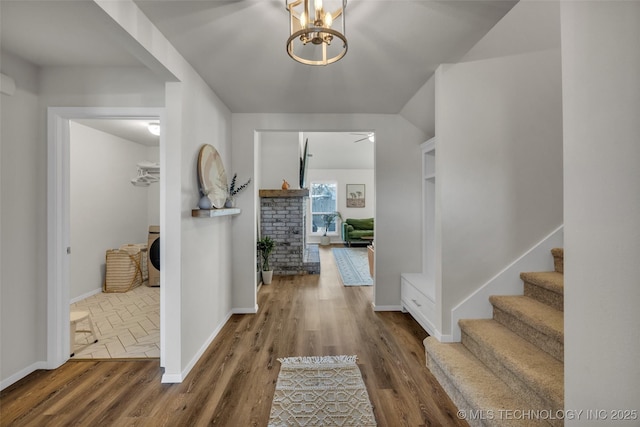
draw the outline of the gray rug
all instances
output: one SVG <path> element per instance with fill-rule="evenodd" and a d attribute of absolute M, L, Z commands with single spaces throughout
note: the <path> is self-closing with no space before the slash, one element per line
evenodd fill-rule
<path fill-rule="evenodd" d="M 333 253 L 342 281 L 345 286 L 369 286 L 373 285 L 373 280 L 370 275 L 369 270 L 367 248 L 333 248 Z"/>
<path fill-rule="evenodd" d="M 351 426 L 368 427 L 377 425 L 365 385 L 356 362 L 356 356 L 343 356 L 291 357 L 280 359 L 281 367 L 278 377 L 268 427 L 313 426 Z"/>

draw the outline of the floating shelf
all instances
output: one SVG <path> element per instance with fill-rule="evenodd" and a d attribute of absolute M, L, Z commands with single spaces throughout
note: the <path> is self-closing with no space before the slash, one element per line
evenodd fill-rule
<path fill-rule="evenodd" d="M 192 209 L 192 217 L 203 218 L 209 218 L 223 216 L 237 215 L 241 213 L 240 208 L 223 208 L 217 209 Z"/>

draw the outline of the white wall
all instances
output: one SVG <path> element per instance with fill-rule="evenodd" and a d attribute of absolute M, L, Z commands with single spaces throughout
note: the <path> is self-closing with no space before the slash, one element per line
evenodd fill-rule
<path fill-rule="evenodd" d="M 161 106 L 163 101 L 163 86 L 153 75 L 143 68 L 109 69 L 78 69 L 71 67 L 40 69 L 6 52 L 2 52 L 2 72 L 16 79 L 16 93 L 11 97 L 2 94 L 2 246 L 2 311 L 0 321 L 2 325 L 1 384 L 3 388 L 38 368 L 46 368 L 48 359 L 47 330 L 48 325 L 47 312 L 48 283 L 47 268 L 47 169 L 46 110 L 48 106 L 81 105 Z M 61 342 L 57 344 L 66 348 L 67 343 Z"/>
<path fill-rule="evenodd" d="M 0 63 L 0 71 L 15 80 L 16 88 L 14 96 L 0 95 L 0 203 L 2 207 L 0 222 L 1 245 L 0 272 L 0 334 L 1 338 L 0 355 L 0 379 L 2 388 L 39 367 L 46 353 L 46 289 L 44 285 L 46 278 L 46 151 L 42 141 L 41 116 L 38 101 L 39 70 L 32 65 L 3 51 Z"/>
<path fill-rule="evenodd" d="M 200 145 L 211 142 L 220 151 L 226 166 L 230 164 L 230 136 L 231 114 L 195 72 L 131 1 L 98 1 L 99 5 L 122 27 L 124 36 L 115 39 L 130 45 L 132 51 L 144 63 L 153 65 L 154 73 L 145 68 L 83 68 L 63 67 L 40 70 L 19 61 L 9 61 L 2 52 L 2 72 L 15 78 L 18 85 L 15 97 L 7 101 L 2 95 L 2 264 L 2 383 L 2 388 L 44 365 L 47 358 L 47 208 L 47 175 L 46 108 L 50 106 L 137 107 L 165 107 L 166 115 L 161 142 L 160 160 L 163 172 L 160 222 L 165 249 L 162 255 L 163 270 L 161 292 L 163 353 L 164 381 L 181 381 L 230 315 L 231 309 L 231 217 L 204 220 L 191 217 L 191 209 L 197 205 L 196 159 Z M 9 243 L 16 261 L 6 257 Z M 22 184 L 5 189 L 9 181 Z M 11 332 L 4 334 L 5 325 L 11 325 Z M 4 170 L 9 158 L 13 166 Z"/>
<path fill-rule="evenodd" d="M 226 170 L 235 170 L 231 165 L 231 115 L 228 109 L 204 82 L 201 78 L 132 1 L 113 2 L 106 0 L 95 0 L 144 50 L 153 57 L 151 63 L 158 64 L 172 82 L 166 84 L 166 121 L 161 139 L 160 161 L 162 169 L 161 215 L 160 220 L 163 250 L 161 257 L 163 272 L 161 279 L 161 331 L 166 344 L 161 355 L 165 371 L 163 377 L 163 382 L 180 382 L 188 373 L 231 314 L 232 285 L 231 280 L 231 225 L 235 218 L 227 217 L 205 218 L 192 218 L 191 211 L 198 204 L 197 157 L 202 144 L 212 144 L 221 155 Z"/>
<path fill-rule="evenodd" d="M 377 309 L 400 309 L 400 273 L 404 271 L 418 271 L 421 265 L 420 248 L 421 233 L 415 233 L 421 228 L 420 205 L 421 184 L 420 179 L 420 151 L 419 144 L 423 142 L 422 132 L 398 115 L 378 115 L 356 114 L 352 115 L 312 114 L 233 114 L 232 148 L 233 168 L 241 176 L 253 175 L 256 161 L 254 157 L 254 131 L 276 130 L 297 131 L 351 131 L 355 129 L 370 129 L 375 132 L 376 138 L 375 150 L 376 170 L 375 186 L 377 191 L 375 211 L 376 223 L 376 280 L 374 302 Z M 247 212 L 256 212 L 256 200 L 249 195 L 241 194 L 237 202 L 244 213 L 233 220 L 232 227 L 234 237 L 233 254 L 233 271 L 234 307 L 238 310 L 254 310 L 256 306 L 255 270 L 246 267 L 255 265 L 255 249 L 256 221 L 255 215 L 243 215 Z"/>
<path fill-rule="evenodd" d="M 640 99 L 640 2 L 615 2 L 567 2 L 562 4 L 562 52 L 565 147 L 564 163 L 565 173 L 565 365 L 565 407 L 578 410 L 605 409 L 608 419 L 587 421 L 568 420 L 565 425 L 637 425 L 639 420 L 613 421 L 610 410 L 640 410 L 640 365 L 637 358 L 640 353 L 640 312 L 637 305 L 640 300 L 640 219 Z"/>
<path fill-rule="evenodd" d="M 526 20 L 526 14 L 522 14 L 520 7 L 529 8 L 530 4 L 526 2 L 517 5 L 477 46 L 483 55 L 473 55 L 473 61 L 441 66 L 436 73 L 436 180 L 439 202 L 436 208 L 437 246 L 439 271 L 435 275 L 441 277 L 443 334 L 451 334 L 450 309 L 563 223 L 562 164 L 562 111 L 558 8 L 557 3 L 544 4 L 550 11 L 547 16 L 553 23 L 541 22 L 541 31 L 555 28 L 557 48 L 516 54 L 511 50 L 503 56 L 504 46 L 494 42 L 494 30 L 505 36 L 503 24 L 516 32 L 520 28 L 511 21 Z"/>
<path fill-rule="evenodd" d="M 300 152 L 298 132 L 261 132 L 261 185 L 260 189 L 281 189 L 283 182 L 285 178 L 290 185 L 290 189 L 299 189 Z M 247 182 L 239 174 L 238 181 Z"/>
<path fill-rule="evenodd" d="M 555 0 L 538 1 L 534 0 L 525 0 L 519 2 L 464 56 L 460 62 L 464 62 L 517 55 L 529 52 L 542 51 L 559 48 L 560 28 L 559 1 Z"/>
<path fill-rule="evenodd" d="M 424 139 L 425 141 L 435 136 L 435 72 L 407 103 L 400 112 L 399 114 L 424 132 Z"/>
<path fill-rule="evenodd" d="M 337 183 L 338 202 L 337 210 L 341 213 L 343 219 L 354 218 L 370 218 L 375 216 L 375 177 L 373 169 L 308 169 L 308 183 L 315 181 L 334 181 Z M 346 207 L 346 184 L 365 184 L 365 208 L 358 208 Z M 340 230 L 341 223 L 339 219 L 336 222 L 337 226 L 337 230 L 335 234 L 329 234 L 331 243 L 338 243 L 342 241 Z M 315 235 L 309 236 L 307 241 L 310 243 L 319 243 L 322 232 Z M 307 220 L 307 230 L 310 230 L 311 222 L 311 218 L 309 214 Z"/>
<path fill-rule="evenodd" d="M 71 300 L 100 290 L 104 282 L 105 272 L 105 250 L 116 249 L 125 243 L 146 243 L 148 235 L 148 213 L 152 211 L 148 205 L 149 193 L 160 188 L 157 183 L 149 187 L 135 187 L 129 181 L 136 176 L 138 162 L 146 160 L 148 147 L 103 132 L 72 121 L 70 125 L 70 156 L 71 160 L 70 179 L 70 219 L 71 223 L 70 296 Z M 155 207 L 157 217 L 159 212 L 159 203 Z"/>
<path fill-rule="evenodd" d="M 160 225 L 160 185 L 159 184 L 153 184 L 149 187 L 147 187 L 147 223 L 150 225 Z M 144 159 L 151 162 L 158 163 L 160 162 L 160 148 L 157 146 L 151 146 L 146 148 L 146 155 Z"/>

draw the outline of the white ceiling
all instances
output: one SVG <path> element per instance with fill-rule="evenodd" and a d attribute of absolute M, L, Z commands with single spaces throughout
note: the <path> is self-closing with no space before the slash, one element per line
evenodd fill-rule
<path fill-rule="evenodd" d="M 374 143 L 368 140 L 366 132 L 357 132 L 304 132 L 304 138 L 308 140 L 308 152 L 311 156 L 308 160 L 309 169 L 374 169 Z M 366 138 L 359 142 L 362 138 Z"/>
<path fill-rule="evenodd" d="M 115 24 L 100 8 L 91 1 L 83 0 L 68 1 L 0 0 L 0 39 L 2 43 L 2 49 L 22 58 L 37 66 L 141 66 L 140 62 L 122 46 Z"/>
<path fill-rule="evenodd" d="M 159 146 L 159 136 L 152 135 L 148 130 L 149 120 L 125 119 L 74 119 L 74 121 L 89 127 L 121 138 L 130 141 L 149 146 Z"/>
<path fill-rule="evenodd" d="M 398 113 L 440 64 L 458 61 L 513 5 L 515 1 L 451 0 L 350 0 L 346 12 L 349 51 L 343 59 L 327 67 L 314 67 L 298 64 L 288 57 L 285 48 L 288 26 L 284 0 L 136 0 L 137 5 L 202 76 L 232 112 L 363 113 Z M 90 0 L 58 1 L 1 0 L 1 48 L 39 66 L 144 66 L 127 49 L 123 34 L 101 9 Z"/>

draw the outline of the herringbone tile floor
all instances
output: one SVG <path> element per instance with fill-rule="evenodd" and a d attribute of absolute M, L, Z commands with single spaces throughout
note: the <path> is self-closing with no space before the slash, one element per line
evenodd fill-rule
<path fill-rule="evenodd" d="M 125 293 L 99 293 L 70 305 L 70 311 L 82 310 L 90 312 L 99 342 L 90 344 L 90 334 L 76 333 L 75 339 L 76 345 L 74 359 L 117 358 L 158 358 L 160 354 L 160 288 L 141 285 Z M 77 330 L 89 329 L 87 324 L 78 323 Z"/>

